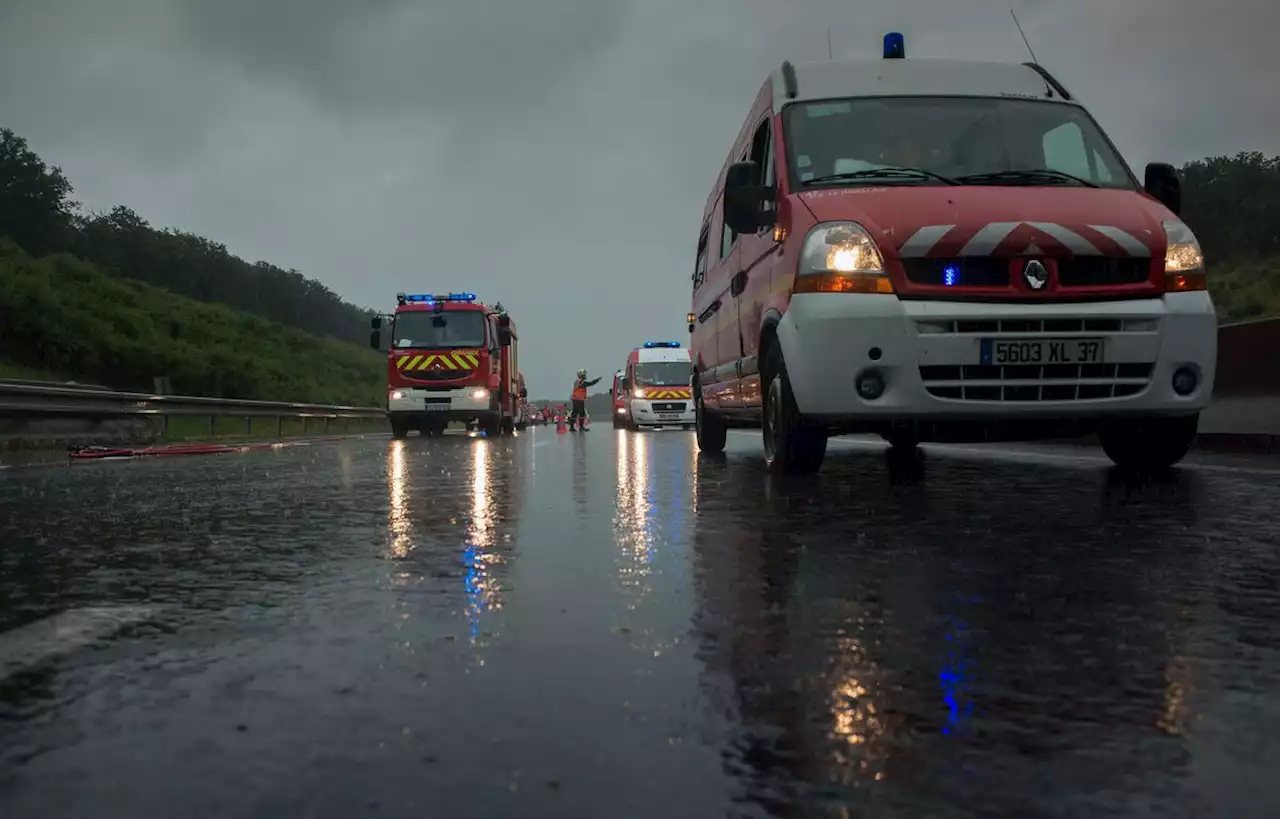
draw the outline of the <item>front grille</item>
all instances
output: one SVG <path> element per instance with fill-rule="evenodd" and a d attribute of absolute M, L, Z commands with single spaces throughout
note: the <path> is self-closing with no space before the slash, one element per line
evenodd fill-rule
<path fill-rule="evenodd" d="M 1077 287 L 1137 284 L 1145 281 L 1150 277 L 1151 258 L 1076 257 L 1069 262 L 1064 261 L 1058 263 L 1058 283 L 1062 288 Z"/>
<path fill-rule="evenodd" d="M 920 366 L 919 372 L 928 392 L 935 397 L 953 400 L 1026 402 L 1091 400 L 1130 396 L 1140 393 L 1150 382 L 1154 363 L 1113 363 L 1099 364 L 985 366 L 979 365 L 955 366 Z"/>
<path fill-rule="evenodd" d="M 400 375 L 407 379 L 416 381 L 429 382 L 451 381 L 468 379 L 475 374 L 475 370 L 454 370 L 442 369 L 440 370 L 416 370 L 409 372 L 402 371 Z"/>
<path fill-rule="evenodd" d="M 917 331 L 922 335 L 955 334 L 981 334 L 986 335 L 1016 334 L 1125 333 L 1153 333 L 1159 330 L 1159 320 L 1155 318 L 1131 318 L 1127 319 L 1095 318 L 1060 318 L 1048 319 L 933 320 L 929 319 L 917 320 Z"/>
<path fill-rule="evenodd" d="M 1010 288 L 1011 284 L 1011 269 L 1021 270 L 1015 263 L 1021 262 L 1027 257 L 905 258 L 902 262 L 907 279 L 914 284 L 930 286 L 943 286 L 948 284 L 948 270 L 953 278 L 950 284 L 971 287 Z M 1065 288 L 1140 284 L 1150 277 L 1152 260 L 1148 258 L 1116 258 L 1096 256 L 1081 256 L 1056 260 L 1058 287 Z"/>
<path fill-rule="evenodd" d="M 653 411 L 658 412 L 685 412 L 687 405 L 685 402 L 653 402 L 652 407 Z"/>

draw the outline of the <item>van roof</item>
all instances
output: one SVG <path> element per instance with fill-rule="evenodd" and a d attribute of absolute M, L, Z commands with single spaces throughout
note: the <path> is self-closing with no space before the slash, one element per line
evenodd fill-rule
<path fill-rule="evenodd" d="M 1072 104 L 1069 94 L 1064 97 L 1065 89 L 1034 64 L 1022 64 L 926 58 L 854 60 L 785 64 L 770 75 L 775 113 L 788 103 L 838 98 L 886 96 L 946 96 L 1017 97 Z M 787 73 L 794 74 L 795 97 L 787 95 Z"/>

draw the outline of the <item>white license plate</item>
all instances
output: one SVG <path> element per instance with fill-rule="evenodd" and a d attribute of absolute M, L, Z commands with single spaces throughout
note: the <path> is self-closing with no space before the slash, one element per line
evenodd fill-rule
<path fill-rule="evenodd" d="M 984 366 L 1061 365 L 1104 363 L 1104 339 L 1092 338 L 1072 338 L 1068 339 L 982 339 L 980 343 L 980 364 Z"/>
<path fill-rule="evenodd" d="M 431 402 L 429 401 L 425 403 L 425 411 L 449 411 L 451 407 L 450 403 L 446 402 Z"/>
<path fill-rule="evenodd" d="M 680 415 L 677 413 L 658 413 L 656 416 L 659 421 L 676 421 L 680 420 Z"/>

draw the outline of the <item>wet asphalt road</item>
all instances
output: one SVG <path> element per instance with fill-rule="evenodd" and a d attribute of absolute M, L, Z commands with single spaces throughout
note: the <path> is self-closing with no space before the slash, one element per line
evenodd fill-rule
<path fill-rule="evenodd" d="M 0 472 L 0 654 L 42 617 L 101 606 L 134 613 L 92 645 L 60 645 L 69 629 L 40 631 L 23 645 L 48 659 L 0 674 L 0 815 L 8 819 L 79 817 L 349 817 L 1082 816 L 1275 816 L 1280 764 L 1280 467 L 1274 462 L 1199 460 L 1162 481 L 1132 487 L 1111 474 L 1095 450 L 944 448 L 928 451 L 921 469 L 889 467 L 878 446 L 839 443 L 820 479 L 774 482 L 761 470 L 757 437 L 734 432 L 727 458 L 699 458 L 689 432 L 622 434 L 598 426 L 583 436 L 538 429 L 514 439 L 368 439 L 237 455 Z"/>

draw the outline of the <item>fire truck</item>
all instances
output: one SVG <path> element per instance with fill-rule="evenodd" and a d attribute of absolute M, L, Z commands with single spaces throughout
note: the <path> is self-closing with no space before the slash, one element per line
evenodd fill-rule
<path fill-rule="evenodd" d="M 474 424 L 488 435 L 510 434 L 514 430 L 524 392 L 519 380 L 517 329 L 499 302 L 490 308 L 477 300 L 475 293 L 421 294 L 398 293 L 396 311 L 389 316 L 375 316 L 372 320 L 371 347 L 382 350 L 382 328 L 388 319 L 388 379 L 387 410 L 394 438 L 400 439 L 416 428 L 423 436 L 442 435 L 450 422 Z"/>

